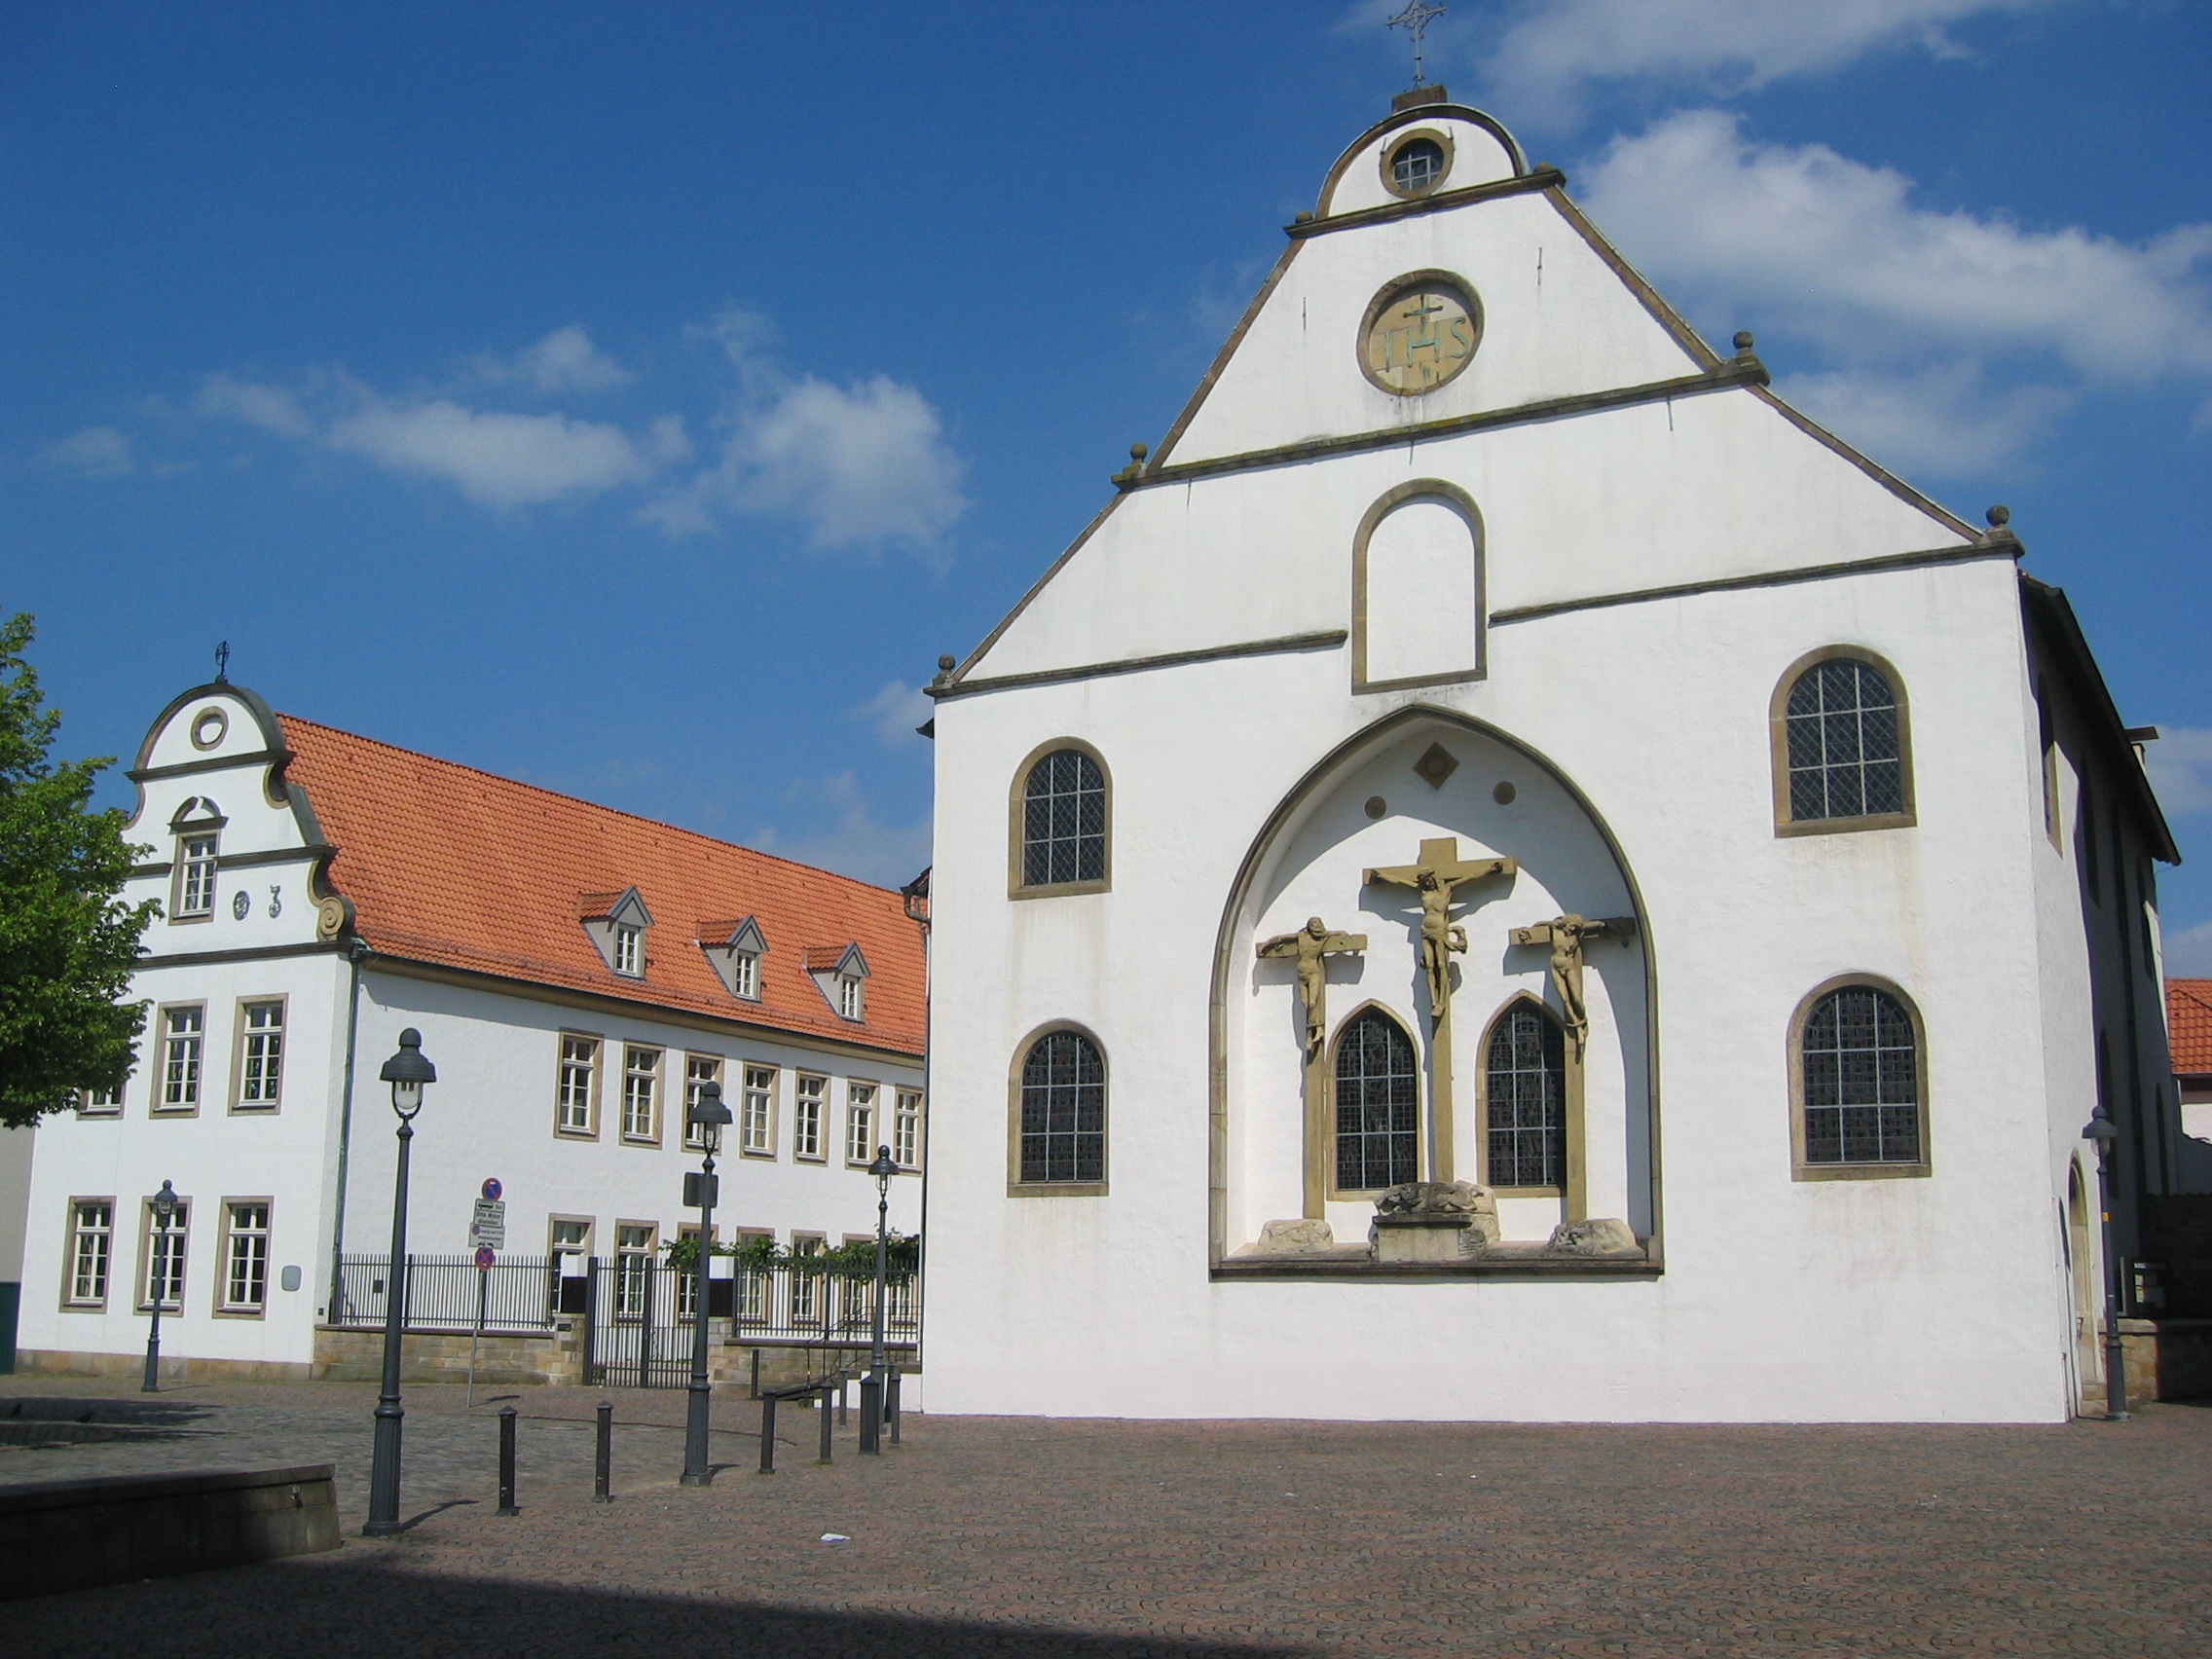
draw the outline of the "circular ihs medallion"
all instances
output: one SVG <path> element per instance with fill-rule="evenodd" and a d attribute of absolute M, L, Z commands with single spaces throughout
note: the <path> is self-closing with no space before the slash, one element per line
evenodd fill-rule
<path fill-rule="evenodd" d="M 1440 274 L 1423 274 L 1391 286 L 1370 307 L 1361 341 L 1361 364 L 1371 383 L 1400 396 L 1419 394 L 1446 384 L 1465 369 L 1473 354 L 1481 334 L 1481 308 L 1464 287 Z"/>

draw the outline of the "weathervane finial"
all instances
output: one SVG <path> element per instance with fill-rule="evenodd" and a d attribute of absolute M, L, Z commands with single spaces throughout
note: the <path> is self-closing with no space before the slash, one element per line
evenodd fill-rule
<path fill-rule="evenodd" d="M 1427 4 L 1425 0 L 1409 0 L 1403 10 L 1387 19 L 1387 26 L 1394 28 L 1404 27 L 1410 30 L 1414 47 L 1415 68 L 1414 87 L 1418 89 L 1424 84 L 1422 43 L 1425 29 L 1429 22 L 1446 12 L 1445 6 Z"/>
<path fill-rule="evenodd" d="M 217 672 L 215 679 L 217 683 L 227 683 L 227 665 L 231 653 L 229 644 L 225 641 L 218 644 L 215 653 Z"/>

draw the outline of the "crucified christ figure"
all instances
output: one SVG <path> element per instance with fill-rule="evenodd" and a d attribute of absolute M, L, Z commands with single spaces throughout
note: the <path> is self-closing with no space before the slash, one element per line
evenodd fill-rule
<path fill-rule="evenodd" d="M 1458 887 L 1489 876 L 1513 875 L 1518 866 L 1512 858 L 1490 858 L 1462 862 L 1458 859 L 1456 837 L 1422 840 L 1419 864 L 1366 870 L 1365 881 L 1412 888 L 1421 903 L 1420 940 L 1421 964 L 1428 983 L 1431 1018 L 1441 1021 L 1447 1014 L 1451 992 L 1449 955 L 1468 949 L 1465 929 L 1449 919 Z"/>
<path fill-rule="evenodd" d="M 1291 958 L 1296 962 L 1297 985 L 1305 1019 L 1305 1052 L 1309 1066 L 1320 1057 L 1326 1035 L 1326 958 L 1332 954 L 1365 951 L 1367 937 L 1331 931 L 1317 915 L 1297 932 L 1268 940 L 1257 946 L 1257 955 L 1262 959 Z"/>

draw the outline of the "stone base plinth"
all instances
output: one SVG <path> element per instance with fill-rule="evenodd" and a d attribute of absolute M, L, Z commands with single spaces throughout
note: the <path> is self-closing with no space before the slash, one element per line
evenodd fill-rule
<path fill-rule="evenodd" d="M 1377 1262 L 1405 1263 L 1457 1262 L 1469 1254 L 1467 1236 L 1473 1218 L 1463 1213 L 1396 1213 L 1377 1216 L 1370 1227 L 1374 1257 Z M 1476 1233 L 1478 1247 L 1482 1235 Z"/>

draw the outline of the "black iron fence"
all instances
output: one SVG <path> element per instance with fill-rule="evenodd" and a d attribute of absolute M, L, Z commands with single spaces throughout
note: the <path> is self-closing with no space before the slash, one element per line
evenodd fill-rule
<path fill-rule="evenodd" d="M 411 1332 L 545 1334 L 565 1324 L 582 1336 L 586 1385 L 680 1385 L 688 1378 L 697 1282 L 693 1272 L 641 1254 L 605 1258 L 508 1258 L 481 1271 L 470 1256 L 408 1256 L 403 1290 L 403 1326 Z M 875 1287 L 872 1274 L 810 1265 L 804 1259 L 755 1269 L 719 1256 L 712 1261 L 708 1290 L 710 1336 L 764 1346 L 865 1347 L 871 1342 Z M 328 1324 L 354 1329 L 382 1329 L 394 1289 L 387 1256 L 344 1256 Z M 886 1345 L 910 1359 L 919 1344 L 918 1282 L 911 1272 L 894 1272 L 887 1280 L 884 1309 Z"/>

